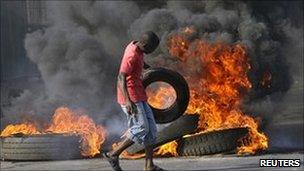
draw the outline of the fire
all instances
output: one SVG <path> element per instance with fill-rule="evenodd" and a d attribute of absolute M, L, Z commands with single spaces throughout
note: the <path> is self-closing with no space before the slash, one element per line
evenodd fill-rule
<path fill-rule="evenodd" d="M 159 147 L 160 148 L 156 151 L 155 155 L 158 156 L 163 156 L 167 155 L 172 156 L 178 156 L 177 149 L 178 143 L 176 141 L 172 141 L 172 142 L 167 143 Z"/>
<path fill-rule="evenodd" d="M 240 44 L 228 45 L 220 42 L 216 43 L 210 43 L 200 40 L 195 40 L 189 41 L 184 33 L 172 35 L 168 42 L 168 47 L 169 53 L 173 56 L 181 60 L 180 72 L 184 74 L 190 88 L 190 101 L 186 113 L 198 113 L 200 116 L 198 127 L 198 132 L 206 132 L 214 130 L 224 129 L 228 128 L 245 127 L 249 127 L 249 133 L 246 139 L 247 141 L 238 148 L 238 154 L 247 153 L 254 153 L 260 150 L 264 150 L 268 148 L 268 140 L 265 134 L 259 131 L 259 125 L 258 121 L 244 113 L 241 109 L 242 101 L 247 93 L 252 87 L 247 75 L 251 67 L 250 66 L 247 53 L 245 47 Z M 154 95 L 149 97 L 149 103 L 156 103 L 160 106 L 162 102 L 157 97 L 161 95 L 171 93 L 165 88 L 161 88 Z M 176 149 L 176 144 L 172 143 L 169 148 L 167 143 L 160 148 L 164 149 L 163 153 L 168 152 L 172 149 Z M 170 153 L 175 157 L 176 151 Z M 195 70 L 189 73 L 189 70 Z"/>
<path fill-rule="evenodd" d="M 20 133 L 22 134 L 29 135 L 36 134 L 40 134 L 40 133 L 37 129 L 35 125 L 31 123 L 25 123 L 21 124 L 13 125 L 14 124 L 9 125 L 1 132 L 0 137 L 6 137 L 11 135 Z"/>
<path fill-rule="evenodd" d="M 171 55 L 177 57 L 179 60 L 184 61 L 187 59 L 185 55 L 185 54 L 188 50 L 190 42 L 189 41 L 185 39 L 183 35 L 177 35 L 179 36 L 175 36 L 174 39 L 170 39 L 169 42 L 170 45 L 169 52 Z"/>
<path fill-rule="evenodd" d="M 31 123 L 25 123 L 14 125 L 8 125 L 1 133 L 1 137 L 13 136 L 14 134 L 21 133 L 26 135 L 41 134 L 57 133 L 72 134 L 79 135 L 81 138 L 81 147 L 82 151 L 81 152 L 83 156 L 93 156 L 100 153 L 100 148 L 105 140 L 106 135 L 106 131 L 101 125 L 96 125 L 92 119 L 88 116 L 78 111 L 76 112 L 66 107 L 60 107 L 56 109 L 51 122 L 49 126 L 39 132 L 35 124 Z"/>
<path fill-rule="evenodd" d="M 172 142 L 167 143 L 161 146 L 154 151 L 153 155 L 154 157 L 163 156 L 178 156 L 177 149 L 178 143 L 176 141 L 172 141 Z M 125 149 L 121 154 L 120 156 L 123 158 L 128 159 L 137 159 L 145 157 L 145 153 L 141 153 L 129 154 Z M 112 146 L 113 149 L 117 147 L 119 145 L 116 143 L 115 142 Z"/>
<path fill-rule="evenodd" d="M 148 102 L 151 106 L 155 107 L 153 108 L 164 109 L 170 107 L 170 105 L 172 105 L 176 99 L 176 93 L 173 87 L 172 88 L 169 84 L 162 82 L 156 82 L 146 88 L 147 96 L 149 97 Z"/>
<path fill-rule="evenodd" d="M 77 114 L 68 108 L 62 107 L 56 110 L 54 115 L 53 116 L 52 123 L 48 129 L 46 129 L 47 132 L 60 133 L 67 133 L 76 134 L 81 136 L 81 140 L 82 154 L 84 156 L 93 156 L 100 153 L 99 149 L 100 149 L 101 144 L 105 141 L 106 133 L 105 129 L 101 126 L 100 125 L 96 125 L 92 119 L 86 115 L 84 114 L 80 114 L 82 115 Z"/>

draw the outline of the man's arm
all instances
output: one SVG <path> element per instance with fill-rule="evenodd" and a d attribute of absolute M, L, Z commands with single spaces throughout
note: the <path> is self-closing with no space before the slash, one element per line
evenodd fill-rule
<path fill-rule="evenodd" d="M 119 73 L 118 78 L 118 88 L 121 90 L 122 94 L 125 99 L 126 105 L 127 110 L 129 114 L 137 114 L 137 110 L 136 106 L 130 99 L 130 98 L 129 94 L 127 90 L 126 79 L 126 74 L 124 73 Z"/>

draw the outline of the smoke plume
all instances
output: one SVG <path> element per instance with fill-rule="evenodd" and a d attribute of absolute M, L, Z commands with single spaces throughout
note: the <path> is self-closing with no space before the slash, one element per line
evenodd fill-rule
<path fill-rule="evenodd" d="M 139 15 L 139 10 L 136 4 L 130 1 L 122 2 L 108 1 L 86 2 L 65 2 L 55 1 L 46 3 L 47 11 L 48 23 L 45 28 L 27 34 L 25 40 L 25 47 L 28 57 L 37 65 L 44 83 L 44 88 L 27 90 L 20 96 L 12 101 L 12 107 L 5 109 L 5 116 L 14 113 L 14 117 L 4 117 L 10 122 L 15 122 L 24 119 L 40 120 L 48 122 L 54 111 L 57 107 L 62 106 L 85 109 L 90 116 L 98 123 L 106 124 L 105 122 L 123 116 L 115 102 L 116 100 L 116 77 L 121 56 L 126 43 L 128 43 L 129 39 L 127 32 L 129 26 Z"/>
<path fill-rule="evenodd" d="M 230 44 L 240 43 L 246 46 L 249 53 L 251 68 L 249 75 L 253 87 L 247 100 L 244 105 L 244 109 L 247 110 L 255 116 L 261 116 L 265 123 L 270 122 L 275 118 L 280 118 L 283 110 L 285 115 L 290 113 L 291 117 L 304 120 L 301 115 L 301 108 L 290 107 L 290 103 L 296 103 L 295 105 L 300 106 L 303 102 L 303 75 L 301 71 L 303 70 L 303 11 L 299 8 L 304 5 L 300 2 L 295 2 L 291 4 L 284 2 L 279 2 L 275 4 L 255 2 L 229 1 L 168 1 L 165 7 L 161 9 L 154 9 L 149 11 L 136 20 L 130 27 L 130 31 L 133 37 L 137 37 L 140 31 L 151 29 L 162 37 L 161 46 L 158 51 L 151 55 L 152 57 L 147 59 L 157 66 L 161 65 L 178 71 L 187 76 L 194 76 L 197 72 L 201 73 L 204 71 L 197 71 L 201 68 L 200 63 L 193 60 L 187 68 L 183 64 L 183 68 L 179 65 L 180 61 L 174 61 L 172 57 L 168 54 L 167 42 L 170 34 L 180 31 L 187 26 L 194 28 L 193 39 L 198 39 L 210 42 L 224 42 Z M 265 87 L 261 86 L 261 82 L 265 73 L 271 73 L 271 83 L 270 87 Z M 290 9 L 296 9 L 294 12 L 286 11 L 286 6 Z M 297 20 L 295 16 L 302 18 Z"/>

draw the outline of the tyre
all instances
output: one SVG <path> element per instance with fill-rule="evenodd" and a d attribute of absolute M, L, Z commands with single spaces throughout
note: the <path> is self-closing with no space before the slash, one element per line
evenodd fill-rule
<path fill-rule="evenodd" d="M 159 81 L 167 83 L 171 85 L 174 89 L 176 93 L 176 99 L 174 103 L 169 107 L 165 109 L 157 109 L 150 105 L 154 115 L 156 123 L 168 123 L 176 119 L 182 115 L 183 115 L 185 111 L 187 108 L 189 101 L 189 90 L 188 85 L 185 79 L 178 73 L 174 71 L 162 68 L 153 68 L 146 71 L 143 76 L 143 84 L 145 88 L 151 84 L 151 83 Z"/>
<path fill-rule="evenodd" d="M 208 154 L 212 154 L 225 152 L 229 151 L 234 150 L 237 148 L 237 141 L 248 133 L 248 129 L 246 128 L 232 128 L 234 129 L 230 129 L 214 131 L 206 133 L 199 134 L 184 138 L 178 143 L 178 148 L 177 150 L 179 155 L 184 156 L 199 156 Z"/>
<path fill-rule="evenodd" d="M 21 137 L 3 137 L 0 139 L 1 145 L 1 159 L 6 160 L 49 160 L 66 159 L 70 159 L 81 158 L 80 139 L 78 136 L 65 135 L 61 134 L 46 134 L 42 135 L 34 135 L 28 136 L 24 135 Z"/>
<path fill-rule="evenodd" d="M 199 120 L 199 116 L 195 114 L 191 114 L 193 115 L 184 115 L 179 118 L 170 124 L 170 125 L 159 132 L 157 134 L 156 144 L 154 144 L 154 148 L 155 148 L 166 143 L 177 139 L 180 138 L 185 135 L 193 133 L 196 131 L 198 122 Z M 127 149 L 126 149 L 129 154 L 133 154 L 141 152 L 145 151 L 144 150 L 144 146 L 136 143 L 131 146 Z"/>

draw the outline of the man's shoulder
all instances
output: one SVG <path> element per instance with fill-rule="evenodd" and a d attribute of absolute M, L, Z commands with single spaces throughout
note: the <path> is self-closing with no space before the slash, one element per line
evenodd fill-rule
<path fill-rule="evenodd" d="M 129 58 L 135 58 L 139 57 L 143 55 L 142 52 L 140 52 L 138 48 L 134 43 L 134 41 L 132 41 L 126 48 L 124 55 L 124 57 Z"/>

